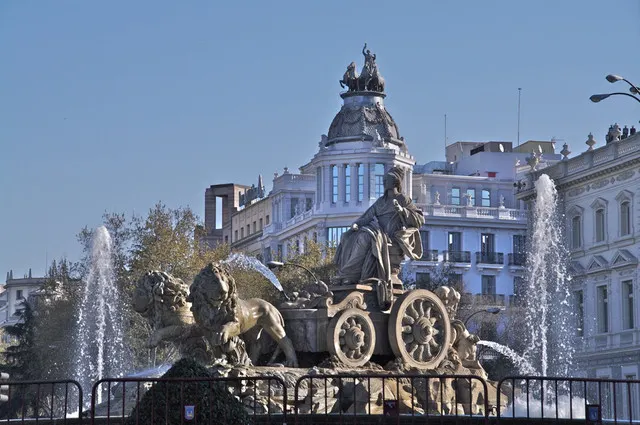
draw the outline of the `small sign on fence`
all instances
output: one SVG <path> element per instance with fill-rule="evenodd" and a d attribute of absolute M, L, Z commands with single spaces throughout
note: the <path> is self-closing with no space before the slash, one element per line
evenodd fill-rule
<path fill-rule="evenodd" d="M 193 420 L 195 417 L 195 406 L 193 405 L 185 405 L 184 407 L 185 411 L 184 412 L 184 416 L 185 420 Z"/>
<path fill-rule="evenodd" d="M 602 424 L 601 409 L 601 405 L 591 404 L 587 404 L 586 407 L 586 425 L 598 425 Z"/>

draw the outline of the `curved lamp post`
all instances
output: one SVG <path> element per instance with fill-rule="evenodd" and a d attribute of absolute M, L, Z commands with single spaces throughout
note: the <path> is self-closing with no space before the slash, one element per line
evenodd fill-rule
<path fill-rule="evenodd" d="M 597 103 L 611 96 L 616 95 L 622 95 L 630 97 L 639 102 L 640 102 L 640 98 L 630 94 L 622 92 L 613 92 L 615 93 L 601 94 L 595 94 L 590 97 L 590 100 L 595 103 Z"/>
<path fill-rule="evenodd" d="M 605 94 L 595 94 L 590 97 L 590 100 L 595 103 L 597 103 L 611 96 L 616 95 L 620 95 L 627 96 L 632 98 L 640 103 L 640 98 L 636 96 L 640 94 L 640 88 L 632 83 L 624 77 L 612 74 L 606 75 L 606 80 L 611 83 L 622 81 L 626 82 L 630 87 L 631 94 L 622 92 L 617 92 Z"/>
<path fill-rule="evenodd" d="M 467 324 L 472 317 L 479 314 L 484 313 L 489 313 L 494 315 L 499 313 L 503 310 L 502 309 L 498 307 L 493 307 L 481 310 L 475 312 L 465 319 L 464 324 L 466 328 Z"/>
<path fill-rule="evenodd" d="M 287 266 L 293 266 L 298 267 L 304 270 L 311 275 L 317 285 L 320 282 L 316 275 L 310 270 L 306 267 L 299 264 L 293 263 L 288 263 L 277 261 L 270 261 L 266 263 L 266 264 L 268 268 L 274 270 L 278 270 L 283 268 Z"/>

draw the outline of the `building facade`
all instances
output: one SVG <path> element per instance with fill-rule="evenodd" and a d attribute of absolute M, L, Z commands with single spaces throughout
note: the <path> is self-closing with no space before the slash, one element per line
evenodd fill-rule
<path fill-rule="evenodd" d="M 638 300 L 640 296 L 638 261 L 640 254 L 640 136 L 632 129 L 623 133 L 616 124 L 610 128 L 605 146 L 594 149 L 595 141 L 591 135 L 587 141 L 588 149 L 579 155 L 555 165 L 527 175 L 527 184 L 518 194 L 518 199 L 529 200 L 534 196 L 532 184 L 543 172 L 554 180 L 558 193 L 560 207 L 565 217 L 566 241 L 570 254 L 571 289 L 577 321 L 576 326 L 577 368 L 589 377 L 627 379 L 637 379 L 640 375 L 640 310 Z"/>
<path fill-rule="evenodd" d="M 349 226 L 383 194 L 383 176 L 391 167 L 400 167 L 405 171 L 404 190 L 424 212 L 426 224 L 422 230 L 425 257 L 420 260 L 406 263 L 404 278 L 413 281 L 428 279 L 439 269 L 447 267 L 472 296 L 499 305 L 505 305 L 513 294 L 514 283 L 521 275 L 523 270 L 526 221 L 525 203 L 517 201 L 514 195 L 514 177 L 520 168 L 526 167 L 527 155 L 533 150 L 544 152 L 547 165 L 558 161 L 560 157 L 554 153 L 553 142 L 529 142 L 513 149 L 511 142 L 457 142 L 446 147 L 446 161 L 417 165 L 395 121 L 386 108 L 384 90 L 359 90 L 351 85 L 349 90 L 340 94 L 343 104 L 330 125 L 327 134 L 321 136 L 316 154 L 295 173 L 285 168 L 284 173 L 275 175 L 271 192 L 263 198 L 247 205 L 240 205 L 239 200 L 246 186 L 221 185 L 208 187 L 205 197 L 205 220 L 211 243 L 228 242 L 234 249 L 246 251 L 267 261 L 274 259 L 285 259 L 303 251 L 308 240 L 335 246 Z M 214 195 L 223 198 L 224 206 L 216 206 L 229 213 L 222 217 L 222 229 L 214 228 Z"/>
<path fill-rule="evenodd" d="M 22 308 L 22 303 L 29 299 L 30 294 L 34 294 L 41 289 L 46 279 L 43 277 L 32 277 L 30 269 L 29 273 L 22 278 L 13 278 L 13 271 L 8 272 L 6 282 L 4 286 L 4 291 L 0 295 L 0 327 L 4 327 L 18 323 L 19 318 L 17 314 Z"/>

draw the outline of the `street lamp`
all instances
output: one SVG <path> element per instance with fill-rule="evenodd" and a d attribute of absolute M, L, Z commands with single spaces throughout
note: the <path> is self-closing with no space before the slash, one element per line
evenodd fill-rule
<path fill-rule="evenodd" d="M 636 94 L 640 94 L 640 89 L 635 85 L 628 80 L 621 76 L 610 74 L 606 76 L 607 81 L 611 82 L 609 83 L 614 83 L 618 81 L 623 81 L 630 85 L 630 92 Z"/>
<path fill-rule="evenodd" d="M 590 97 L 590 100 L 595 103 L 597 103 L 611 96 L 616 95 L 622 95 L 630 97 L 639 102 L 640 102 L 640 98 L 630 94 L 622 92 L 613 92 L 615 93 L 601 94 L 595 94 Z"/>
<path fill-rule="evenodd" d="M 266 263 L 266 264 L 269 269 L 275 270 L 279 270 L 287 266 L 293 266 L 298 267 L 304 270 L 311 275 L 314 280 L 316 284 L 320 284 L 319 280 L 313 272 L 306 267 L 299 264 L 293 263 L 288 263 L 277 261 L 270 261 Z"/>
<path fill-rule="evenodd" d="M 495 315 L 501 312 L 503 308 L 495 307 L 485 309 L 481 310 L 475 312 L 465 319 L 464 324 L 467 328 L 467 324 L 472 317 L 481 313 L 489 313 Z"/>
<path fill-rule="evenodd" d="M 595 94 L 590 97 L 590 100 L 595 103 L 597 103 L 613 95 L 622 95 L 630 97 L 640 102 L 640 98 L 635 96 L 640 94 L 640 89 L 635 85 L 625 78 L 618 75 L 610 74 L 606 76 L 606 80 L 611 83 L 622 81 L 626 82 L 630 87 L 631 94 L 622 92 L 618 92 L 605 94 Z"/>

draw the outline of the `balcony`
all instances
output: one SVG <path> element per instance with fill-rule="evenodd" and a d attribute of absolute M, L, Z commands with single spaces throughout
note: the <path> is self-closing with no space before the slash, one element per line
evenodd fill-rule
<path fill-rule="evenodd" d="M 526 254 L 518 253 L 509 253 L 508 256 L 508 265 L 511 266 L 519 266 L 524 267 L 526 264 Z"/>
<path fill-rule="evenodd" d="M 444 251 L 444 262 L 461 263 L 471 263 L 470 251 Z"/>
<path fill-rule="evenodd" d="M 438 256 L 438 250 L 427 250 L 425 251 L 424 251 L 422 256 L 419 261 L 424 261 L 437 262 L 439 261 Z"/>
<path fill-rule="evenodd" d="M 479 264 L 504 265 L 504 254 L 499 252 L 476 252 L 476 263 Z"/>
<path fill-rule="evenodd" d="M 528 211 L 524 210 L 501 207 L 488 207 L 468 206 L 454 205 L 426 204 L 416 203 L 417 207 L 421 209 L 424 215 L 430 219 L 434 217 L 451 218 L 468 218 L 480 220 L 486 220 L 515 221 L 521 223 L 526 223 L 528 215 Z"/>

